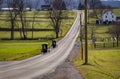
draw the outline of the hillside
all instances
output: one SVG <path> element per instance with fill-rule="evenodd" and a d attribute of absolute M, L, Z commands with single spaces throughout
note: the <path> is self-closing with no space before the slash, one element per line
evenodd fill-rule
<path fill-rule="evenodd" d="M 117 8 L 115 7 L 120 8 L 120 1 L 103 1 L 101 2 L 105 5 L 109 5 L 114 8 Z"/>

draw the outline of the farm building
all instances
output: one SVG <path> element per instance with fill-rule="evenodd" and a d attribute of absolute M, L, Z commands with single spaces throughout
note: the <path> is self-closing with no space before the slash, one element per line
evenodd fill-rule
<path fill-rule="evenodd" d="M 49 10 L 51 7 L 51 5 L 41 5 L 41 9 L 44 10 Z"/>
<path fill-rule="evenodd" d="M 4 12 L 15 11 L 20 9 L 17 8 L 1 8 L 1 11 Z M 26 8 L 23 10 L 27 11 L 30 11 L 30 8 Z"/>
<path fill-rule="evenodd" d="M 107 11 L 102 15 L 101 20 L 103 23 L 108 23 L 108 24 L 112 22 L 115 22 L 117 20 L 117 16 L 111 11 Z"/>

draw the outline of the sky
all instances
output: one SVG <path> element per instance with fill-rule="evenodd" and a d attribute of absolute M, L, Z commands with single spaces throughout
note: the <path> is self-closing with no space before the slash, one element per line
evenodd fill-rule
<path fill-rule="evenodd" d="M 120 1 L 120 0 L 100 0 L 103 1 Z"/>

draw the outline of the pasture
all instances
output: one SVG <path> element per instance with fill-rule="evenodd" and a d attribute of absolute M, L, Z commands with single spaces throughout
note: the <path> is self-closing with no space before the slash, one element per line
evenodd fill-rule
<path fill-rule="evenodd" d="M 119 64 L 120 58 L 120 47 L 115 47 L 117 48 L 114 48 L 110 49 L 112 48 L 100 49 L 89 49 L 89 64 L 87 65 L 81 65 L 84 63 L 80 58 L 80 56 L 74 60 L 74 63 L 76 67 L 80 72 L 82 75 L 84 79 L 120 79 L 120 62 Z"/>
<path fill-rule="evenodd" d="M 37 40 L 2 40 L 3 39 L 10 39 L 11 35 L 10 37 L 10 31 L 0 31 L 0 40 L 1 38 L 0 43 L 0 61 L 12 61 L 21 60 L 41 54 L 41 47 L 42 49 L 41 45 L 47 43 L 49 46 L 50 48 L 51 44 L 51 40 L 48 38 L 55 38 L 55 32 L 53 31 L 44 31 L 44 29 L 49 29 L 47 30 L 52 29 L 53 29 L 53 27 L 52 22 L 51 24 L 49 17 L 48 19 L 47 12 L 45 11 L 41 11 L 43 12 L 38 12 L 40 13 L 35 16 L 39 18 L 34 19 L 38 21 L 34 23 L 34 28 L 37 29 L 43 29 L 42 31 L 33 31 L 33 38 L 37 38 Z M 65 36 L 68 31 L 73 23 L 76 16 L 76 13 L 72 11 L 66 11 L 68 17 L 73 17 L 73 19 L 64 19 L 61 25 L 60 29 L 62 29 L 62 37 L 59 33 L 60 37 L 57 39 L 56 39 L 57 41 L 61 39 L 61 38 Z M 3 28 L 10 28 L 10 23 L 7 21 L 1 20 L 0 23 L 0 29 Z M 32 19 L 33 14 L 32 12 L 28 12 L 26 18 L 27 16 L 27 20 L 32 20 L 33 18 Z M 19 39 L 20 37 L 20 33 L 19 31 L 15 31 L 14 35 L 15 37 L 15 39 Z M 27 37 L 30 38 L 32 38 L 32 31 L 28 31 L 27 33 Z M 6 19 L 7 13 L 4 13 L 0 15 L 2 18 L 0 19 Z M 31 29 L 32 27 L 32 22 L 28 22 L 27 24 L 27 28 Z M 15 29 L 20 28 L 21 28 L 19 24 L 19 21 L 18 21 L 16 26 Z"/>
<path fill-rule="evenodd" d="M 82 74 L 83 78 L 84 79 L 120 79 L 120 62 L 119 64 L 120 60 L 120 46 L 117 46 L 116 43 L 116 41 L 111 39 L 113 37 L 108 33 L 108 29 L 110 26 L 114 26 L 112 24 L 108 25 L 103 25 L 105 24 L 99 25 L 95 25 L 96 21 L 95 17 L 91 16 L 89 17 L 88 32 L 88 64 L 86 65 L 84 65 L 84 61 L 82 60 L 81 59 L 81 54 L 76 58 L 75 58 L 73 62 L 76 68 L 79 70 L 80 74 Z M 92 32 L 92 28 L 94 32 L 94 36 L 96 40 L 95 43 L 96 41 L 96 49 L 94 46 L 91 39 Z M 113 10 L 117 16 L 120 16 L 120 9 L 113 9 Z M 120 45 L 120 41 L 119 40 L 119 45 Z"/>

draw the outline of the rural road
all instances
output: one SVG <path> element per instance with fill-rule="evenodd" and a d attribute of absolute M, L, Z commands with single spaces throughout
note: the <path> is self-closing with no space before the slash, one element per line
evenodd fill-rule
<path fill-rule="evenodd" d="M 80 12 L 77 12 L 77 17 L 71 28 L 64 38 L 57 43 L 58 44 L 57 48 L 54 49 L 50 51 L 51 52 L 44 55 L 39 55 L 22 61 L 10 63 L 2 65 L 0 65 L 0 79 L 34 79 L 38 76 L 42 76 L 41 77 L 45 74 L 47 74 L 53 72 L 56 68 L 58 66 L 64 62 L 70 53 L 79 34 L 80 28 Z"/>

